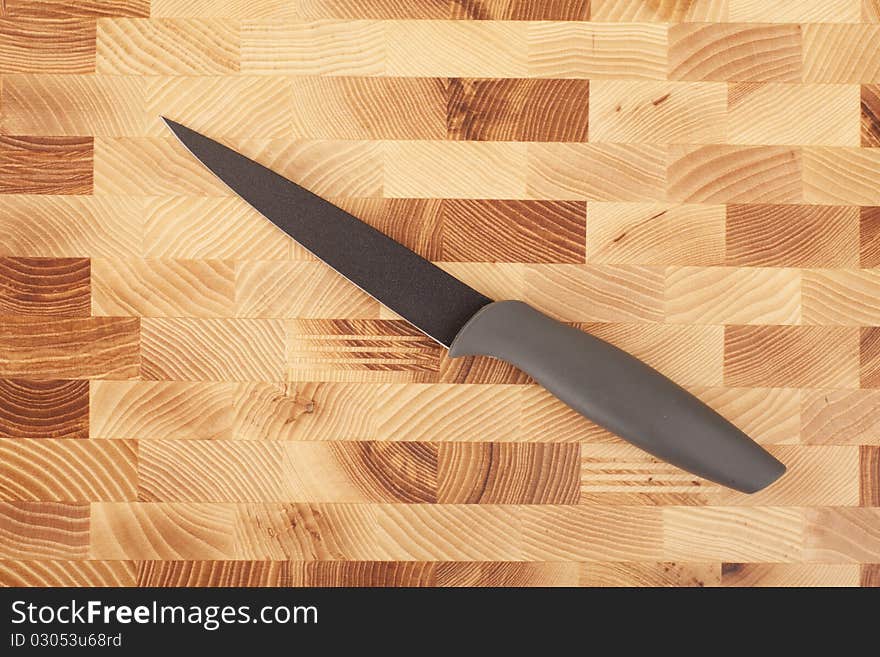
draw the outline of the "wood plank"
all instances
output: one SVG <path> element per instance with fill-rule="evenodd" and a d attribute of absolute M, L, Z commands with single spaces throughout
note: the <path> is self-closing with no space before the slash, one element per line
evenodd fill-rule
<path fill-rule="evenodd" d="M 725 207 L 720 205 L 677 205 L 642 203 L 611 203 L 589 202 L 586 243 L 587 261 L 591 263 L 710 266 L 723 264 L 725 249 Z"/>
<path fill-rule="evenodd" d="M 527 32 L 528 58 L 528 77 L 548 78 L 603 79 L 666 79 L 667 39 L 667 26 L 644 23 L 621 24 L 582 22 L 536 22 L 528 24 Z"/>
<path fill-rule="evenodd" d="M 291 586 L 290 564 L 283 562 L 188 560 L 163 561 L 145 560 L 136 562 L 135 579 L 138 587 L 206 587 L 210 586 L 237 587 Z"/>
<path fill-rule="evenodd" d="M 811 147 L 804 149 L 802 157 L 803 165 L 804 200 L 809 203 L 845 205 L 849 204 L 869 206 L 880 205 L 880 192 L 878 188 L 880 181 L 880 149 L 860 148 L 843 148 Z"/>
<path fill-rule="evenodd" d="M 78 0 L 74 3 L 69 0 L 5 0 L 5 14 L 10 17 L 31 17 L 43 19 L 54 18 L 81 17 L 147 17 L 150 13 L 150 0 Z"/>
<path fill-rule="evenodd" d="M 773 324 L 778 325 L 797 324 L 801 322 L 801 272 L 793 269 L 749 268 L 715 268 L 683 267 L 667 269 L 664 291 L 666 321 L 671 323 L 694 324 Z"/>
<path fill-rule="evenodd" d="M 435 585 L 445 587 L 515 587 L 546 586 L 579 586 L 579 565 L 574 563 L 556 562 L 466 562 L 458 561 L 437 563 L 435 571 Z"/>
<path fill-rule="evenodd" d="M 852 85 L 794 85 L 782 83 L 741 83 L 731 85 L 729 91 L 728 142 L 736 144 L 786 144 L 831 146 L 859 146 L 859 87 Z M 790 121 L 791 113 L 796 113 L 800 120 Z"/>
<path fill-rule="evenodd" d="M 121 197 L 101 198 L 90 196 L 69 196 L 7 195 L 0 206 L 0 254 L 33 257 L 80 257 L 99 256 L 125 258 L 140 253 L 143 227 L 139 200 Z"/>
<path fill-rule="evenodd" d="M 525 144 L 504 142 L 385 141 L 383 150 L 385 175 L 383 193 L 387 197 L 504 199 L 517 199 L 526 197 L 526 169 L 527 153 Z"/>
<path fill-rule="evenodd" d="M 0 586 L 31 587 L 126 587 L 135 585 L 136 577 L 135 563 L 129 561 L 55 560 L 1 560 L 0 565 Z"/>
<path fill-rule="evenodd" d="M 836 325 L 873 325 L 880 324 L 880 308 L 876 296 L 880 291 L 880 273 L 868 270 L 835 270 L 823 269 L 805 271 L 803 275 L 803 321 L 807 324 Z"/>
<path fill-rule="evenodd" d="M 63 378 L 98 378 L 125 379 L 137 377 L 140 372 L 139 338 L 140 332 L 139 318 L 59 318 L 6 316 L 0 324 L 0 376 L 10 378 L 54 379 Z"/>
<path fill-rule="evenodd" d="M 382 22 L 366 20 L 326 20 L 299 22 L 283 20 L 243 20 L 241 24 L 240 71 L 245 74 L 266 75 L 327 76 L 370 76 L 386 74 L 398 75 L 386 66 L 386 34 Z"/>
<path fill-rule="evenodd" d="M 521 506 L 523 556 L 528 559 L 574 561 L 606 561 L 661 561 L 664 550 L 662 536 L 662 520 L 658 510 L 647 508 L 611 508 L 556 506 Z"/>
<path fill-rule="evenodd" d="M 684 563 L 664 562 L 657 563 L 633 562 L 631 563 L 587 563 L 582 565 L 580 586 L 599 587 L 714 587 L 719 585 L 721 580 L 721 569 L 719 564 Z"/>
<path fill-rule="evenodd" d="M 637 0 L 592 0 L 591 17 L 593 21 L 614 22 L 712 22 L 725 21 L 728 17 L 728 0 L 657 0 L 647 3 Z"/>
<path fill-rule="evenodd" d="M 234 531 L 234 553 L 236 559 L 319 561 L 386 560 L 376 548 L 377 534 L 377 505 L 349 504 L 287 504 L 239 505 L 235 508 Z"/>
<path fill-rule="evenodd" d="M 733 386 L 765 385 L 803 387 L 858 388 L 858 329 L 844 327 L 792 326 L 727 326 L 725 330 L 725 384 Z"/>
<path fill-rule="evenodd" d="M 106 502 L 91 504 L 89 516 L 91 535 L 87 545 L 90 559 L 117 559 L 151 560 L 214 559 L 232 558 L 233 553 L 233 526 L 235 510 L 232 505 L 216 504 L 199 504 L 121 503 Z"/>
<path fill-rule="evenodd" d="M 590 142 L 674 144 L 689 143 L 695 144 L 724 143 L 727 132 L 727 85 L 722 83 L 702 83 L 629 80 L 597 80 L 592 83 L 590 114 Z"/>
<path fill-rule="evenodd" d="M 535 263 L 584 263 L 586 221 L 586 208 L 584 202 L 572 201 L 505 201 L 457 199 L 446 199 L 441 206 L 441 243 L 439 259 L 446 261 L 510 262 Z"/>
<path fill-rule="evenodd" d="M 586 141 L 588 136 L 590 87 L 589 80 L 492 79 L 451 78 L 448 82 L 446 92 L 447 99 L 446 130 L 447 137 L 455 140 L 551 142 Z"/>
<path fill-rule="evenodd" d="M 457 19 L 486 20 L 513 20 L 546 21 L 589 20 L 591 0 L 550 0 L 539 3 L 534 3 L 527 0 L 453 0 L 450 4 L 450 18 Z"/>
<path fill-rule="evenodd" d="M 278 381 L 283 379 L 285 346 L 285 328 L 282 320 L 159 318 L 144 318 L 141 322 L 141 353 L 143 378 L 152 380 L 203 381 Z"/>
<path fill-rule="evenodd" d="M 446 138 L 447 93 L 445 80 L 434 78 L 297 76 L 290 80 L 293 102 L 286 102 L 284 116 L 291 124 L 293 136 L 297 138 L 314 139 L 412 139 L 438 140 Z M 271 85 L 277 84 L 273 78 Z"/>
<path fill-rule="evenodd" d="M 868 390 L 837 391 L 823 390 L 808 391 L 803 397 L 801 413 L 801 440 L 809 444 L 849 444 L 880 445 L 880 391 Z"/>
<path fill-rule="evenodd" d="M 752 204 L 748 205 L 731 205 L 727 207 L 726 240 L 726 260 L 728 265 L 742 267 L 762 266 L 775 267 L 854 267 L 858 265 L 859 211 L 856 207 L 842 206 L 775 205 Z"/>
<path fill-rule="evenodd" d="M 42 316 L 88 316 L 90 291 L 89 276 L 90 264 L 88 259 L 75 258 L 71 259 L 41 258 L 0 257 L 0 313 L 5 314 Z"/>
<path fill-rule="evenodd" d="M 19 500 L 64 502 L 123 501 L 136 499 L 137 473 L 137 442 L 123 440 L 107 441 L 57 439 L 0 439 L 0 454 L 2 461 L 0 468 L 0 499 L 15 501 Z"/>
<path fill-rule="evenodd" d="M 783 203 L 787 204 L 803 202 L 802 168 L 807 166 L 802 163 L 801 150 L 787 147 L 711 145 L 692 147 L 670 147 L 668 167 L 668 199 L 686 203 Z"/>
<path fill-rule="evenodd" d="M 861 330 L 860 341 L 860 380 L 862 388 L 876 388 L 880 387 L 880 328 L 876 327 L 863 327 Z"/>
<path fill-rule="evenodd" d="M 860 217 L 860 266 L 867 268 L 880 266 L 880 207 L 862 207 Z"/>
<path fill-rule="evenodd" d="M 564 199 L 598 201 L 654 201 L 665 200 L 666 175 L 664 161 L 665 151 L 657 147 L 636 145 L 561 143 L 536 143 L 528 145 L 527 193 L 529 197 L 557 200 Z"/>
<path fill-rule="evenodd" d="M 305 99 L 297 96 L 294 104 L 293 85 L 290 80 L 251 76 L 189 77 L 151 75 L 142 83 L 144 127 L 140 134 L 164 138 L 169 135 L 168 129 L 161 117 L 166 116 L 207 134 L 220 135 L 227 139 L 234 138 L 289 139 L 296 133 L 291 129 L 290 115 L 292 108 L 297 108 Z M 218 107 L 247 108 L 247 121 L 237 111 L 217 112 Z"/>
<path fill-rule="evenodd" d="M 284 260 L 290 257 L 293 241 L 240 198 L 203 198 L 192 196 L 166 196 L 147 199 L 143 227 L 143 256 L 149 258 L 171 258 L 227 260 Z"/>
<path fill-rule="evenodd" d="M 0 501 L 0 555 L 2 559 L 19 561 L 53 559 L 76 560 L 86 558 L 90 537 L 89 504 L 18 501 Z"/>
<path fill-rule="evenodd" d="M 3 108 L 0 126 L 5 134 L 49 136 L 138 136 L 144 134 L 147 122 L 144 110 L 145 95 L 144 86 L 134 78 L 119 76 L 67 75 L 5 75 L 1 101 Z"/>
<path fill-rule="evenodd" d="M 810 508 L 805 511 L 804 556 L 807 561 L 842 563 L 870 563 L 880 561 L 880 508 L 820 508 Z"/>
<path fill-rule="evenodd" d="M 89 386 L 87 381 L 46 380 L 34 381 L 15 379 L 1 379 L 0 384 L 0 437 L 17 439 L 36 438 L 87 438 L 89 429 L 89 410 L 88 406 Z"/>
<path fill-rule="evenodd" d="M 223 296 L 232 302 L 234 295 L 234 312 L 236 317 L 267 318 L 307 318 L 312 319 L 346 317 L 353 318 L 376 318 L 379 313 L 378 302 L 325 264 L 316 262 L 255 261 L 236 264 L 233 284 L 230 276 L 229 294 Z M 225 306 L 219 312 L 215 309 L 207 309 L 206 316 L 222 316 Z"/>
<path fill-rule="evenodd" d="M 219 439 L 232 437 L 232 403 L 234 383 L 216 383 L 206 384 L 140 381 L 120 382 L 95 382 L 88 393 L 89 405 L 88 433 L 93 438 L 120 438 L 133 437 L 141 440 L 190 438 Z"/>
<path fill-rule="evenodd" d="M 861 88 L 861 138 L 860 143 L 862 147 L 880 147 L 880 85 L 863 85 Z"/>
<path fill-rule="evenodd" d="M 298 319 L 288 321 L 288 339 L 287 351 L 288 379 L 293 381 L 412 382 L 429 382 L 438 380 L 442 347 L 409 324 L 400 320 L 312 320 Z"/>
<path fill-rule="evenodd" d="M 91 194 L 93 182 L 93 139 L 89 137 L 0 136 L 0 194 Z"/>
<path fill-rule="evenodd" d="M 678 80 L 731 82 L 800 82 L 802 69 L 802 41 L 800 25 L 790 25 L 721 23 L 716 24 L 683 23 L 669 26 L 668 73 L 669 79 Z"/>
<path fill-rule="evenodd" d="M 843 564 L 795 564 L 723 563 L 721 580 L 722 586 L 733 587 L 852 587 L 859 585 L 859 566 Z"/>
<path fill-rule="evenodd" d="M 442 443 L 439 449 L 438 458 L 437 501 L 442 504 L 474 503 L 487 504 L 571 504 L 577 502 L 579 483 L 579 450 L 576 444 L 562 445 L 478 443 Z"/>
<path fill-rule="evenodd" d="M 94 19 L 71 18 L 47 20 L 42 18 L 16 17 L 0 17 L 0 73 L 45 73 L 78 74 L 95 72 L 96 62 L 96 29 Z"/>
<path fill-rule="evenodd" d="M 367 503 L 371 502 L 412 503 L 437 502 L 437 447 L 423 443 L 387 443 L 295 442 L 172 440 L 145 441 L 139 453 L 139 499 L 146 502 L 275 502 L 290 501 Z"/>
<path fill-rule="evenodd" d="M 384 65 L 384 75 L 411 77 L 416 76 L 439 77 L 473 77 L 514 78 L 527 76 L 530 56 L 528 37 L 531 27 L 528 23 L 509 21 L 472 22 L 468 21 L 385 21 L 383 44 L 387 53 Z"/>
<path fill-rule="evenodd" d="M 239 26 L 231 21 L 209 20 L 118 18 L 98 21 L 97 38 L 97 73 L 107 75 L 219 75 L 235 73 L 239 70 Z"/>
<path fill-rule="evenodd" d="M 233 262 L 215 260 L 93 259 L 91 270 L 91 314 L 98 316 L 182 317 L 232 317 L 235 301 L 235 275 Z"/>
<path fill-rule="evenodd" d="M 797 3 L 791 3 L 784 0 L 730 0 L 729 17 L 731 21 L 749 22 L 796 23 L 858 23 L 861 15 L 861 0 L 802 0 Z"/>
<path fill-rule="evenodd" d="M 526 269 L 524 300 L 541 310 L 568 321 L 605 322 L 626 322 L 659 321 L 662 317 L 663 308 L 662 291 L 663 286 L 662 269 L 631 265 L 560 265 L 551 267 L 536 265 Z M 559 294 L 562 289 L 567 290 L 566 294 Z"/>
<path fill-rule="evenodd" d="M 880 46 L 880 25 L 855 24 L 847 25 L 823 24 L 811 24 L 803 27 L 803 80 L 807 82 L 830 83 L 880 83 L 880 61 L 873 55 Z"/>
<path fill-rule="evenodd" d="M 796 562 L 801 560 L 805 551 L 803 543 L 806 532 L 803 512 L 799 509 L 766 507 L 748 508 L 716 507 L 668 507 L 662 509 L 663 527 L 663 558 L 679 561 L 712 561 L 735 560 L 742 563 L 785 562 Z"/>
<path fill-rule="evenodd" d="M 420 440 L 434 442 L 459 441 L 516 441 L 518 434 L 518 410 L 520 406 L 520 387 L 511 385 L 461 384 L 381 384 L 378 391 L 375 409 L 371 414 L 376 421 L 375 434 L 379 440 Z"/>
<path fill-rule="evenodd" d="M 593 505 L 704 506 L 856 506 L 859 502 L 858 483 L 854 473 L 859 470 L 859 448 L 854 446 L 833 446 L 807 447 L 799 445 L 773 445 L 767 449 L 790 469 L 775 485 L 752 495 L 743 494 L 702 479 L 661 461 L 629 445 L 618 444 L 598 445 L 582 445 L 581 504 Z"/>
<path fill-rule="evenodd" d="M 876 446 L 860 446 L 860 495 L 859 502 L 860 506 L 867 506 L 880 507 L 880 447 Z"/>

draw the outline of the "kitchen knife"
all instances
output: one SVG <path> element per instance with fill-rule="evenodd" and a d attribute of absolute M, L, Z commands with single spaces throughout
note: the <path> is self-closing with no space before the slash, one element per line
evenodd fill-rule
<path fill-rule="evenodd" d="M 324 262 L 446 348 L 452 357 L 481 355 L 499 358 L 523 370 L 558 398 L 589 419 L 657 457 L 700 476 L 743 492 L 752 493 L 769 485 L 783 474 L 786 467 L 731 423 L 663 375 L 627 353 L 595 337 L 557 321 L 519 301 L 493 301 L 354 216 L 247 157 L 174 121 L 164 119 L 169 128 L 198 160 L 254 208 Z"/>

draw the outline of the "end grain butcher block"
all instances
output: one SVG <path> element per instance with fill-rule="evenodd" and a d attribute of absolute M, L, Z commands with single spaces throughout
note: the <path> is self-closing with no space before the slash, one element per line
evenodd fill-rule
<path fill-rule="evenodd" d="M 880 585 L 880 2 L 873 0 L 370 1 L 4 0 L 0 16 L 0 583 L 32 585 Z M 752 497 L 721 488 L 655 460 L 582 419 L 512 368 L 488 359 L 449 359 L 439 347 L 320 263 L 244 204 L 183 150 L 161 121 L 163 114 L 217 138 L 341 205 L 493 298 L 518 298 L 632 352 L 692 391 L 761 442 L 790 469 L 780 481 Z"/>

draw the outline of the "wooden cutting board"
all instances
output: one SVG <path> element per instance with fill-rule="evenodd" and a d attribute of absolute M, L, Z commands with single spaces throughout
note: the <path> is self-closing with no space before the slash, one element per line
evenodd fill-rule
<path fill-rule="evenodd" d="M 870 0 L 549 0 L 545 2 L 403 0 L 3 0 L 0 14 L 0 584 L 289 585 L 655 585 L 880 584 L 880 135 L 880 1 Z M 299 248 L 216 182 L 162 127 L 160 113 L 202 130 L 330 198 L 493 297 L 521 299 L 636 353 L 732 419 L 790 466 L 784 479 L 753 497 L 725 490 L 652 459 L 575 415 L 515 370 L 490 360 L 450 360 L 436 346 Z"/>

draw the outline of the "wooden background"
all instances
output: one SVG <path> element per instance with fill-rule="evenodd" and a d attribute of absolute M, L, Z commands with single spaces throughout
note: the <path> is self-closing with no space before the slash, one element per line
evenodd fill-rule
<path fill-rule="evenodd" d="M 0 583 L 36 585 L 606 585 L 880 585 L 880 0 L 457 0 L 0 0 Z M 354 211 L 492 297 L 519 298 L 633 351 L 726 414 L 790 466 L 786 477 L 754 497 L 731 492 L 655 461 L 571 413 L 514 370 L 487 360 L 450 361 L 437 347 L 304 252 L 210 177 L 162 126 L 160 113 L 208 133 Z"/>

